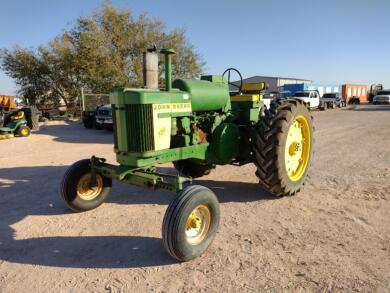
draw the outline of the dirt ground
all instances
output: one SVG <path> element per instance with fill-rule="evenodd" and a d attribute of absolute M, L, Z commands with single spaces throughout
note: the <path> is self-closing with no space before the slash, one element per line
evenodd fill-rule
<path fill-rule="evenodd" d="M 0 292 L 327 292 L 390 292 L 390 106 L 360 106 L 353 109 L 338 109 L 314 113 L 316 132 L 316 154 L 306 186 L 297 196 L 275 199 L 259 189 L 252 164 L 242 167 L 224 166 L 195 182 L 210 187 L 217 195 L 221 204 L 221 223 L 217 237 L 207 252 L 199 258 L 187 263 L 178 263 L 168 256 L 163 247 L 161 237 L 161 225 L 165 210 L 173 195 L 160 191 L 154 192 L 116 182 L 107 203 L 93 211 L 76 214 L 68 211 L 59 196 L 60 181 L 67 167 L 75 161 L 95 154 L 115 163 L 111 133 L 105 131 L 87 130 L 77 123 L 51 122 L 29 137 L 0 141 Z M 169 164 L 161 167 L 173 168 Z"/>

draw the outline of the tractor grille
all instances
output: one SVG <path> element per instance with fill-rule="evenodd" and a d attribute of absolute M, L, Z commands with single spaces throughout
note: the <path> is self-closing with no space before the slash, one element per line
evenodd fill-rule
<path fill-rule="evenodd" d="M 153 118 L 152 104 L 128 104 L 121 107 L 115 107 L 114 122 L 116 126 L 116 132 L 114 136 L 115 142 L 115 147 L 118 151 L 131 152 L 138 152 L 140 153 L 154 150 L 154 141 Z"/>

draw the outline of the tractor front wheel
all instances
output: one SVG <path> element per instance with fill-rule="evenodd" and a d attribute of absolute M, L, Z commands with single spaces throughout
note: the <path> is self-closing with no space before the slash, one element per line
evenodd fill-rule
<path fill-rule="evenodd" d="M 64 175 L 61 186 L 61 195 L 67 206 L 73 211 L 80 212 L 94 209 L 101 205 L 107 198 L 110 192 L 112 184 L 112 179 L 105 177 L 98 173 L 95 173 L 96 179 L 93 185 L 91 179 L 92 175 L 89 158 L 75 162 L 73 165 L 71 165 Z"/>
<path fill-rule="evenodd" d="M 30 131 L 31 132 L 29 127 L 25 125 L 22 125 L 18 128 L 17 133 L 18 135 L 22 137 L 26 137 L 30 135 Z"/>
<path fill-rule="evenodd" d="M 270 110 L 266 110 L 258 126 L 254 150 L 257 169 L 256 174 L 259 179 L 260 186 L 266 191 L 277 196 L 294 195 L 300 190 L 305 181 L 312 157 L 314 140 L 313 137 L 313 119 L 307 107 L 301 101 L 292 99 L 275 102 L 271 105 Z"/>
<path fill-rule="evenodd" d="M 164 217 L 162 231 L 163 242 L 166 250 L 173 257 L 180 261 L 188 261 L 199 256 L 209 247 L 216 235 L 219 225 L 220 213 L 218 200 L 215 194 L 208 188 L 198 185 L 191 185 L 180 192 L 178 196 L 170 203 Z"/>

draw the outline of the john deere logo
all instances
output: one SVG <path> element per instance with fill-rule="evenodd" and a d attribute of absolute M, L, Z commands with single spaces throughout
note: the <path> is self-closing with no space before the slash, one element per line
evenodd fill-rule
<path fill-rule="evenodd" d="M 171 104 L 154 104 L 153 106 L 153 110 L 158 111 L 169 111 L 180 112 L 178 111 L 185 112 L 190 112 L 191 110 L 191 104 L 189 103 L 173 103 Z"/>

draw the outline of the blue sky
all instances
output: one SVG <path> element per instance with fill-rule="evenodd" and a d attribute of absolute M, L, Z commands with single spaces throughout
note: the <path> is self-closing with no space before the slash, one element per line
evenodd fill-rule
<path fill-rule="evenodd" d="M 337 83 L 358 83 L 369 84 L 380 81 L 390 88 L 390 0 L 329 0 L 325 1 L 309 0 L 286 1 L 268 0 L 222 0 L 216 1 L 154 0 L 113 0 L 113 4 L 118 7 L 131 7 L 135 15 L 145 12 L 150 16 L 159 18 L 166 23 L 168 30 L 177 27 L 186 29 L 188 38 L 207 63 L 206 72 L 212 74 L 220 74 L 228 67 L 237 67 L 245 77 L 260 75 L 306 78 L 316 82 Z M 91 14 L 102 2 L 97 0 L 38 1 L 0 0 L 0 47 L 11 48 L 16 45 L 33 48 L 46 43 L 63 29 L 70 28 L 78 16 Z M 15 84 L 0 71 L 0 93 L 9 94 L 15 93 Z"/>

